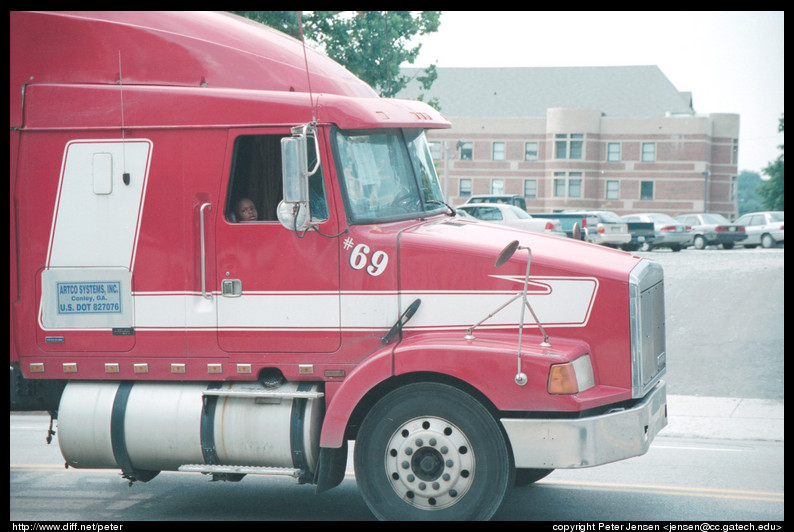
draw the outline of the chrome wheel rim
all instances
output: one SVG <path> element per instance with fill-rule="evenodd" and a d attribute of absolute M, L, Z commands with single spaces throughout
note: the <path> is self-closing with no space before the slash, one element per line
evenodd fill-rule
<path fill-rule="evenodd" d="M 474 479 L 476 461 L 474 452 L 466 435 L 455 425 L 441 418 L 430 416 L 424 416 L 407 421 L 395 431 L 389 440 L 385 458 L 386 470 L 395 491 L 402 500 L 414 506 L 428 510 L 440 510 L 452 506 L 462 499 L 471 486 Z"/>

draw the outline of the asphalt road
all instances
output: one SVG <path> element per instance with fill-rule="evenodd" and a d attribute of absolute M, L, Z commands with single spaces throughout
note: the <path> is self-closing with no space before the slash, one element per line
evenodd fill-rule
<path fill-rule="evenodd" d="M 664 437 L 659 435 L 646 455 L 589 469 L 558 470 L 532 486 L 512 489 L 493 520 L 575 523 L 582 521 L 783 521 L 784 512 L 783 442 Z M 212 482 L 200 474 L 164 472 L 149 482 L 128 486 L 117 471 L 64 469 L 56 438 L 50 446 L 43 444 L 49 418 L 44 415 L 12 415 L 11 420 L 10 520 L 29 523 L 87 521 L 126 522 L 129 530 L 143 528 L 135 521 L 369 521 L 374 520 L 358 491 L 350 457 L 345 481 L 333 490 L 317 495 L 313 486 L 299 486 L 294 480 L 249 475 L 240 482 Z"/>

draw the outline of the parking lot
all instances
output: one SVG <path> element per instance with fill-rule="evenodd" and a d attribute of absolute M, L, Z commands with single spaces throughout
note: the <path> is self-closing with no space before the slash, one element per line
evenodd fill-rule
<path fill-rule="evenodd" d="M 783 399 L 784 294 L 784 251 L 782 247 L 769 249 L 746 249 L 739 247 L 731 250 L 709 247 L 703 250 L 688 249 L 675 253 L 665 249 L 635 254 L 658 262 L 664 267 L 667 345 L 667 377 L 669 394 L 720 397 Z"/>

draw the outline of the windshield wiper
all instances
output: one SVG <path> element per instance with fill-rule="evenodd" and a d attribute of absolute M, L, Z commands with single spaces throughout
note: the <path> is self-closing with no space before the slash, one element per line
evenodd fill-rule
<path fill-rule="evenodd" d="M 400 339 L 402 339 L 402 328 L 411 318 L 415 313 L 421 303 L 421 299 L 415 299 L 408 307 L 399 318 L 398 320 L 382 339 L 384 344 L 388 344 L 394 336 L 394 335 L 399 333 Z"/>
<path fill-rule="evenodd" d="M 439 205 L 444 206 L 449 210 L 448 214 L 451 216 L 456 216 L 457 214 L 456 210 L 448 204 L 442 201 L 436 200 L 427 200 L 426 203 L 436 204 Z"/>

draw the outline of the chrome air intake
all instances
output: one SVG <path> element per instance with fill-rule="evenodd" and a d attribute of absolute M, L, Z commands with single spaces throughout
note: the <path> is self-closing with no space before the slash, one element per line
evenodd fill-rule
<path fill-rule="evenodd" d="M 665 372 L 666 366 L 665 318 L 663 269 L 659 264 L 644 259 L 630 272 L 629 283 L 631 342 L 632 398 L 644 397 Z"/>

